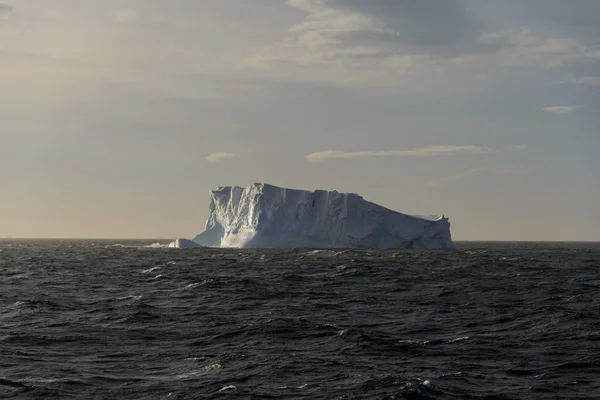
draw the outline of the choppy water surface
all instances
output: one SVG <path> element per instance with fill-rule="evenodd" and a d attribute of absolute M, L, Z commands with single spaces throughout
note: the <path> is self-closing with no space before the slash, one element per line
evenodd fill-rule
<path fill-rule="evenodd" d="M 143 242 L 53 241 L 0 241 L 0 398 L 194 399 L 198 398 L 417 399 L 600 399 L 600 244 L 460 243 L 457 251 L 356 251 L 175 249 L 147 248 Z"/>

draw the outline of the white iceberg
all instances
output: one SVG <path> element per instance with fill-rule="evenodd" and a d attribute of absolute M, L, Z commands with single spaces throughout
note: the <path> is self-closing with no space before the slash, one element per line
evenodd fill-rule
<path fill-rule="evenodd" d="M 210 211 L 205 231 L 194 238 L 195 243 L 203 246 L 245 248 L 409 248 L 446 249 L 453 248 L 448 218 L 441 216 L 426 217 L 409 215 L 393 211 L 365 200 L 359 195 L 320 190 L 312 191 L 287 189 L 260 183 L 256 183 L 247 187 L 227 186 L 210 192 Z"/>

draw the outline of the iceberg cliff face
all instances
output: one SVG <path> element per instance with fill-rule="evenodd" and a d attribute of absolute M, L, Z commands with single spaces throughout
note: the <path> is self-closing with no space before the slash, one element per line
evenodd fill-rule
<path fill-rule="evenodd" d="M 442 249 L 453 248 L 448 219 L 443 217 L 421 217 L 402 214 L 364 200 L 361 196 L 321 190 L 309 191 L 288 189 L 257 183 L 246 187 L 221 187 L 210 192 L 210 212 L 205 231 L 194 238 L 194 242 L 204 246 L 248 248 L 272 248 L 295 247 L 332 248 L 422 248 Z"/>

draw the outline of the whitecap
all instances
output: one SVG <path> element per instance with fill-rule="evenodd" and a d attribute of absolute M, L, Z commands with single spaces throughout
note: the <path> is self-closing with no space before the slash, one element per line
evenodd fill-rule
<path fill-rule="evenodd" d="M 14 275 L 7 277 L 7 279 L 16 279 L 27 278 L 31 276 L 33 274 L 30 272 L 24 272 L 26 273 L 22 273 Z"/>
<path fill-rule="evenodd" d="M 25 304 L 25 302 L 23 301 L 18 301 L 14 303 L 13 303 L 12 307 L 14 308 L 18 308 Z"/>
<path fill-rule="evenodd" d="M 152 267 L 152 268 L 142 271 L 142 273 L 146 274 L 151 273 L 155 271 L 160 269 L 160 267 Z"/>
<path fill-rule="evenodd" d="M 160 249 L 164 248 L 168 248 L 169 246 L 169 244 L 162 244 L 157 242 L 149 245 L 143 246 L 146 248 Z"/>
<path fill-rule="evenodd" d="M 222 365 L 219 363 L 213 363 L 204 367 L 203 370 L 205 372 L 215 371 L 219 371 L 222 369 Z"/>
<path fill-rule="evenodd" d="M 195 282 L 187 285 L 182 289 L 185 290 L 194 289 L 194 288 L 208 284 L 214 282 L 214 280 L 212 279 L 207 279 L 200 282 Z"/>
<path fill-rule="evenodd" d="M 198 369 L 177 375 L 175 377 L 176 379 L 183 380 L 193 378 L 200 377 L 212 372 L 219 372 L 222 368 L 221 364 L 217 363 L 213 363 Z"/>
<path fill-rule="evenodd" d="M 114 299 L 118 301 L 131 300 L 135 301 L 139 301 L 144 297 L 141 295 L 129 295 L 131 296 L 128 296 L 118 297 Z"/>
<path fill-rule="evenodd" d="M 227 385 L 229 386 L 226 386 L 217 391 L 219 393 L 233 391 L 237 390 L 236 386 L 232 385 Z"/>
<path fill-rule="evenodd" d="M 431 343 L 431 341 L 430 340 L 420 339 L 402 339 L 397 342 L 404 344 L 417 345 L 425 345 Z"/>
<path fill-rule="evenodd" d="M 197 283 L 192 283 L 187 285 L 183 288 L 184 290 L 187 289 L 192 289 L 202 285 L 202 282 L 195 282 Z"/>
<path fill-rule="evenodd" d="M 463 336 L 465 337 L 459 337 L 448 341 L 448 343 L 453 343 L 467 340 L 470 338 L 467 336 Z"/>

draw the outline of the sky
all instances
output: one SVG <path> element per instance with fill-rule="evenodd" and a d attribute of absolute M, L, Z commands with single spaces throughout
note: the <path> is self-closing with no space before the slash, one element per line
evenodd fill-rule
<path fill-rule="evenodd" d="M 371 201 L 408 214 L 442 214 L 449 217 L 454 240 L 600 240 L 600 1 L 592 0 L 131 0 L 0 0 L 0 237 L 165 238 L 192 237 L 203 230 L 208 211 L 208 191 L 219 186 L 263 182 L 291 188 L 334 190 L 357 193 Z"/>

